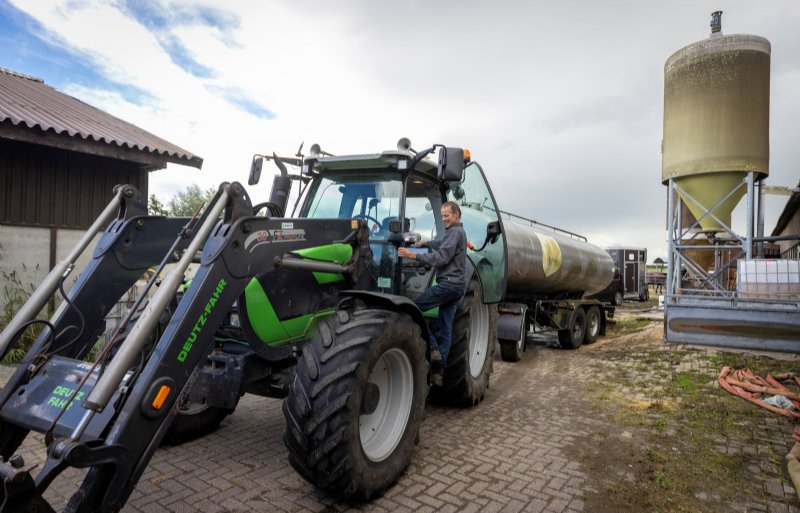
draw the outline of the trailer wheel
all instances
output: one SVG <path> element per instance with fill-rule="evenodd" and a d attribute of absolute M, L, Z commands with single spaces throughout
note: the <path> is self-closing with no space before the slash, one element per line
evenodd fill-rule
<path fill-rule="evenodd" d="M 524 323 L 520 339 L 515 341 L 502 339 L 499 340 L 502 360 L 508 362 L 516 362 L 520 361 L 526 348 L 527 334 L 529 330 L 529 326 L 527 320 Z"/>
<path fill-rule="evenodd" d="M 622 291 L 618 290 L 614 292 L 613 305 L 618 306 L 622 305 L 624 298 Z"/>
<path fill-rule="evenodd" d="M 588 308 L 586 312 L 586 331 L 584 339 L 584 344 L 590 344 L 596 341 L 599 336 L 601 320 L 600 317 L 600 310 L 598 306 L 595 305 Z"/>
<path fill-rule="evenodd" d="M 377 309 L 366 309 L 356 311 L 340 310 L 331 318 L 320 324 L 316 335 L 306 344 L 288 395 L 283 404 L 286 425 L 284 440 L 289 452 L 289 462 L 304 479 L 339 499 L 366 501 L 380 495 L 394 483 L 409 464 L 413 447 L 418 436 L 428 391 L 426 345 L 420 334 L 420 328 L 407 314 Z"/>
<path fill-rule="evenodd" d="M 521 360 L 523 352 L 523 349 L 519 347 L 523 341 L 500 340 L 501 357 L 503 361 L 510 362 L 517 362 Z"/>
<path fill-rule="evenodd" d="M 558 330 L 558 339 L 562 348 L 567 349 L 577 349 L 582 345 L 586 330 L 586 316 L 583 308 L 576 308 L 570 316 L 567 329 Z"/>
<path fill-rule="evenodd" d="M 482 301 L 482 290 L 478 278 L 473 278 L 468 285 L 465 295 L 456 311 L 453 324 L 452 343 L 443 379 L 443 386 L 434 390 L 431 395 L 438 401 L 453 405 L 470 407 L 476 405 L 482 400 L 489 385 L 490 374 L 493 370 L 493 359 L 498 337 L 497 325 L 498 321 L 497 305 L 485 305 Z"/>

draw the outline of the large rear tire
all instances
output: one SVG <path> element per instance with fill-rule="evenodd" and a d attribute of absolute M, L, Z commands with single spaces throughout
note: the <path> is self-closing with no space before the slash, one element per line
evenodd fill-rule
<path fill-rule="evenodd" d="M 469 407 L 477 404 L 482 400 L 489 385 L 490 376 L 493 370 L 493 359 L 498 337 L 497 326 L 498 320 L 497 305 L 485 305 L 482 300 L 482 290 L 478 278 L 473 278 L 467 288 L 465 295 L 456 312 L 453 324 L 452 343 L 443 379 L 443 387 L 433 390 L 436 400 L 450 404 Z"/>
<path fill-rule="evenodd" d="M 303 358 L 298 362 L 296 375 L 283 406 L 286 423 L 284 440 L 289 452 L 289 462 L 304 479 L 339 499 L 366 501 L 378 496 L 395 483 L 410 462 L 412 450 L 418 436 L 428 392 L 426 346 L 420 334 L 420 327 L 406 314 L 385 310 L 365 309 L 355 311 L 341 310 L 320 325 L 317 334 L 303 348 Z"/>

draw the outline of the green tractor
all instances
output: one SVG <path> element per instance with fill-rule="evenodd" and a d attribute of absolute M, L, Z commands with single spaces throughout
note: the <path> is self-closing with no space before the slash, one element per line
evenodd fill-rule
<path fill-rule="evenodd" d="M 4 488 L 0 495 L 10 511 L 24 511 L 32 505 L 52 511 L 40 494 L 66 466 L 90 469 L 69 507 L 76 511 L 113 511 L 123 506 L 160 442 L 177 443 L 215 430 L 245 392 L 284 399 L 285 441 L 292 466 L 309 482 L 341 499 L 366 500 L 381 494 L 397 480 L 411 460 L 428 395 L 442 403 L 471 407 L 481 401 L 488 387 L 498 335 L 498 306 L 506 287 L 506 249 L 497 205 L 481 168 L 465 150 L 437 145 L 416 153 L 404 138 L 395 150 L 365 155 L 333 156 L 314 146 L 306 158 L 254 157 L 249 183 L 257 184 L 264 160 L 272 160 L 281 171 L 274 179 L 270 201 L 254 207 L 241 184 L 224 184 L 200 218 L 180 219 L 147 216 L 140 193 L 130 186 L 122 187 L 96 224 L 98 233 L 107 224 L 91 262 L 4 389 L 0 393 L 0 455 L 19 464 L 0 463 Z M 453 343 L 442 387 L 430 387 L 428 336 L 438 312 L 421 312 L 412 301 L 434 281 L 434 270 L 397 258 L 398 247 L 444 235 L 440 207 L 446 200 L 458 201 L 470 243 L 468 253 L 468 287 L 454 320 Z M 172 263 L 174 267 L 147 303 L 135 306 L 92 365 L 84 361 L 96 343 L 108 310 L 144 270 Z M 22 330 L 32 323 L 38 305 L 60 286 L 68 271 L 56 268 L 0 336 L 0 353 L 4 354 Z M 46 432 L 48 459 L 35 478 L 15 453 L 30 431 Z M 199 268 L 190 284 L 177 296 L 181 277 L 202 246 Z M 292 182 L 301 186 L 293 217 L 285 217 Z M 300 174 L 289 175 L 285 163 L 301 166 Z"/>

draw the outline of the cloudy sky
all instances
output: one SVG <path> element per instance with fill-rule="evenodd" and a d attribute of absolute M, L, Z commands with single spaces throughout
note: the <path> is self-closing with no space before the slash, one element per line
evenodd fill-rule
<path fill-rule="evenodd" d="M 666 255 L 666 188 L 660 183 L 664 61 L 678 49 L 708 36 L 710 11 L 723 9 L 723 32 L 761 35 L 772 42 L 770 184 L 795 186 L 800 178 L 800 36 L 799 0 L 688 0 L 524 1 L 496 0 L 293 1 L 205 0 L 0 0 L 0 66 L 44 79 L 47 84 L 150 131 L 206 159 L 201 171 L 174 165 L 151 175 L 151 191 L 165 200 L 192 182 L 206 188 L 230 180 L 246 181 L 252 153 L 294 154 L 302 140 L 336 154 L 376 152 L 394 147 L 398 137 L 409 137 L 417 149 L 436 143 L 467 147 L 488 175 L 501 208 L 583 234 L 598 245 L 621 244 L 649 247 L 649 259 Z M 787 197 L 768 197 L 766 227 L 771 231 Z M 254 202 L 266 200 L 270 179 L 249 190 Z M 733 217 L 741 225 L 742 207 Z"/>

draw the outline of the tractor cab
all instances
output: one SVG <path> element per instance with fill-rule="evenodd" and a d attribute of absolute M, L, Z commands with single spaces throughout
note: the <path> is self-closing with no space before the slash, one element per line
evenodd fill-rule
<path fill-rule="evenodd" d="M 484 302 L 491 303 L 499 301 L 505 289 L 505 241 L 501 240 L 502 224 L 494 198 L 480 166 L 471 160 L 468 150 L 435 146 L 420 152 L 412 151 L 409 139 L 401 139 L 396 150 L 375 154 L 337 157 L 327 154 L 314 153 L 303 162 L 303 173 L 312 179 L 302 199 L 299 217 L 321 218 L 330 217 L 364 219 L 367 224 L 374 262 L 375 290 L 414 297 L 429 287 L 433 276 L 431 270 L 416 268 L 412 262 L 398 262 L 397 248 L 417 240 L 427 241 L 443 237 L 445 228 L 440 213 L 441 205 L 448 200 L 458 202 L 462 211 L 462 222 L 470 243 L 467 256 L 483 283 Z M 438 163 L 428 157 L 438 148 Z"/>

